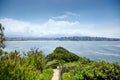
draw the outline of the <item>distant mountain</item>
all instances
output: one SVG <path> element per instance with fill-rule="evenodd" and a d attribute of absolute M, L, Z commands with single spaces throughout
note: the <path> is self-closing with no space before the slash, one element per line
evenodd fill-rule
<path fill-rule="evenodd" d="M 40 38 L 28 37 L 11 37 L 13 38 L 6 37 L 6 39 L 5 37 L 6 41 L 32 41 L 30 40 L 38 41 L 51 40 L 56 40 L 53 38 Z"/>
<path fill-rule="evenodd" d="M 80 36 L 75 36 L 73 37 L 66 37 L 56 38 L 56 40 L 65 41 L 120 41 L 120 38 L 113 38 L 99 37 L 94 37 L 84 36 L 78 37 Z"/>
<path fill-rule="evenodd" d="M 64 37 L 50 38 L 30 38 L 20 37 L 16 37 L 12 38 L 6 37 L 6 41 L 28 41 L 32 40 L 37 41 L 42 41 L 46 40 L 49 41 L 53 40 L 66 41 L 120 41 L 120 38 L 112 38 L 100 37 L 96 37 L 82 36 L 74 36 L 72 37 Z"/>

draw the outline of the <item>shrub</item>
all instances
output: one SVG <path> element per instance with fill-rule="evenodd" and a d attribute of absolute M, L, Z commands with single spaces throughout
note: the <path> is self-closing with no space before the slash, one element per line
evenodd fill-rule
<path fill-rule="evenodd" d="M 63 77 L 62 75 L 63 80 L 119 80 L 120 78 L 120 68 L 119 64 L 115 63 L 110 63 L 103 61 L 99 62 L 95 61 L 92 61 L 88 63 L 84 63 L 78 62 L 78 65 L 72 70 L 66 71 L 68 72 L 63 73 Z M 72 75 L 72 79 L 71 77 Z"/>
<path fill-rule="evenodd" d="M 1 57 L 0 64 L 0 80 L 36 80 L 40 79 L 42 74 L 47 75 L 46 71 L 44 74 L 43 70 L 45 70 L 44 68 L 46 63 L 45 62 L 45 58 L 42 54 L 42 53 L 37 50 L 34 51 L 31 51 L 27 53 L 27 55 L 22 57 L 21 55 L 20 57 L 20 53 L 16 51 L 14 52 L 7 53 L 7 52 L 1 56 L 0 57 Z M 50 74 L 49 72 L 48 76 Z"/>
<path fill-rule="evenodd" d="M 58 47 L 53 51 L 54 52 L 46 56 L 47 61 L 57 60 L 61 60 L 62 62 L 62 60 L 66 62 L 68 62 L 77 61 L 79 58 L 80 57 L 75 54 L 71 52 L 70 52 L 62 47 Z"/>
<path fill-rule="evenodd" d="M 46 64 L 45 57 L 42 53 L 43 52 L 39 51 L 36 49 L 37 50 L 32 50 L 27 53 L 28 55 L 28 64 L 32 65 L 37 69 L 42 72 L 45 67 Z"/>
<path fill-rule="evenodd" d="M 46 69 L 42 72 L 44 73 L 40 75 L 40 80 L 48 80 L 52 79 L 53 74 L 53 70 L 50 68 Z"/>

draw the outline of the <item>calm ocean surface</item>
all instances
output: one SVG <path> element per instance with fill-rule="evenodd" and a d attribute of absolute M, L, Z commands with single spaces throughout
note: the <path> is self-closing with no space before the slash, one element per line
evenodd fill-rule
<path fill-rule="evenodd" d="M 8 52 L 16 50 L 20 52 L 24 52 L 28 51 L 32 48 L 39 48 L 39 50 L 42 50 L 45 55 L 50 54 L 55 48 L 60 46 L 65 48 L 72 52 L 76 53 L 77 55 L 82 56 L 89 58 L 93 60 L 105 60 L 111 62 L 120 62 L 120 41 L 7 41 L 6 43 L 5 41 L 6 47 L 4 50 L 6 51 L 10 51 Z"/>

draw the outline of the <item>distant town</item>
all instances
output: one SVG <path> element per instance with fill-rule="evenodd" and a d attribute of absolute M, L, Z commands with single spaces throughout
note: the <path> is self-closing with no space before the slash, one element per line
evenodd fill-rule
<path fill-rule="evenodd" d="M 32 41 L 30 40 L 39 41 L 44 41 L 45 40 L 50 41 L 54 40 L 63 41 L 120 41 L 120 38 L 112 38 L 100 37 L 96 37 L 82 36 L 74 36 L 72 37 L 61 37 L 49 38 L 45 37 L 47 38 L 40 37 L 42 38 L 38 38 L 28 37 L 29 38 L 23 37 L 13 37 L 11 38 L 7 37 L 5 38 L 7 42 L 8 41 Z"/>

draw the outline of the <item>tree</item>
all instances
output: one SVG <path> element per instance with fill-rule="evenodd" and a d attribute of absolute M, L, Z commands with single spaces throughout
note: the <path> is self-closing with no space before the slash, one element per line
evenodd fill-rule
<path fill-rule="evenodd" d="M 5 41 L 4 34 L 3 32 L 4 28 L 0 22 L 0 48 L 5 48 L 5 46 L 3 42 Z"/>

